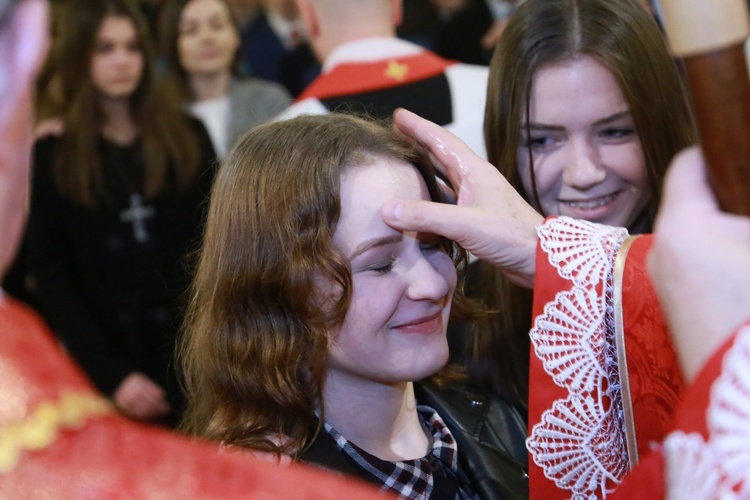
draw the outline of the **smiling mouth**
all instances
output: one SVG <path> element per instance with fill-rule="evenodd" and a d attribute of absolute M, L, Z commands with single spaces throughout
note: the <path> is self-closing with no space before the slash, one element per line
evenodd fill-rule
<path fill-rule="evenodd" d="M 399 325 L 395 328 L 406 332 L 417 333 L 426 333 L 434 330 L 438 328 L 442 325 L 442 311 L 440 311 L 435 314 L 428 317 L 424 317 L 404 324 Z"/>
<path fill-rule="evenodd" d="M 598 208 L 603 206 L 611 202 L 618 196 L 620 191 L 601 197 L 590 200 L 560 200 L 560 202 L 566 205 L 576 209 L 590 210 Z"/>

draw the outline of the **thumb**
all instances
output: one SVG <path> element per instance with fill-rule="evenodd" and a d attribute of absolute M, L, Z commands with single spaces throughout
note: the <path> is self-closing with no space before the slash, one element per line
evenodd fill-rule
<path fill-rule="evenodd" d="M 701 211 L 707 210 L 716 211 L 718 206 L 715 196 L 708 183 L 707 178 L 705 161 L 699 147 L 695 146 L 683 151 L 672 161 L 665 181 L 663 199 L 663 209 L 673 210 L 683 206 L 690 205 Z"/>
<path fill-rule="evenodd" d="M 467 216 L 463 213 L 465 209 L 454 205 L 444 204 L 421 200 L 391 200 L 382 207 L 381 214 L 384 222 L 395 229 L 402 231 L 409 231 L 434 233 L 455 241 L 460 244 L 464 245 L 465 223 Z"/>

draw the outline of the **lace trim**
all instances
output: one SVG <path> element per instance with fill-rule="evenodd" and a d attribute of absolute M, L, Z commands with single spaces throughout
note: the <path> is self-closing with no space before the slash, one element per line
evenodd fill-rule
<path fill-rule="evenodd" d="M 727 353 L 723 361 L 722 372 L 711 388 L 710 404 L 707 412 L 708 442 L 698 434 L 672 433 L 665 442 L 664 449 L 667 472 L 667 491 L 669 499 L 689 498 L 698 499 L 729 499 L 750 497 L 750 397 L 750 326 L 746 326 L 739 333 L 732 348 Z"/>
<path fill-rule="evenodd" d="M 43 449 L 54 443 L 60 432 L 67 429 L 74 430 L 82 428 L 87 419 L 109 413 L 113 411 L 109 401 L 100 396 L 91 394 L 82 394 L 70 391 L 62 392 L 58 402 L 45 401 L 38 405 L 34 412 L 25 419 L 20 421 L 12 422 L 0 426 L 0 474 L 12 471 L 20 459 L 23 452 Z"/>
<path fill-rule="evenodd" d="M 527 447 L 534 461 L 559 488 L 570 491 L 573 498 L 603 498 L 619 484 L 628 469 L 614 332 L 613 288 L 612 271 L 618 249 L 628 234 L 626 230 L 563 217 L 547 220 L 538 230 L 541 247 L 560 276 L 572 282 L 569 290 L 559 292 L 536 319 L 530 334 L 535 353 L 542 361 L 545 370 L 558 386 L 565 388 L 569 393 L 566 399 L 555 401 L 551 409 L 545 411 L 527 441 Z"/>

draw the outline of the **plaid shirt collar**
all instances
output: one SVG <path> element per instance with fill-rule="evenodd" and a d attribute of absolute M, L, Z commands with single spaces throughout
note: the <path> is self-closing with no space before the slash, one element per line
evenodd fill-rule
<path fill-rule="evenodd" d="M 325 430 L 335 441 L 339 450 L 347 456 L 366 479 L 381 485 L 381 490 L 395 492 L 401 498 L 425 500 L 433 497 L 433 489 L 438 498 L 448 498 L 447 491 L 455 491 L 455 496 L 450 495 L 457 500 L 471 499 L 476 498 L 471 489 L 467 478 L 459 466 L 455 439 L 444 422 L 434 409 L 420 405 L 417 409 L 421 424 L 432 434 L 433 440 L 432 447 L 424 457 L 418 459 L 392 462 L 382 460 L 368 453 L 349 441 L 328 424 L 324 423 Z M 437 493 L 441 490 L 445 490 L 442 495 Z"/>

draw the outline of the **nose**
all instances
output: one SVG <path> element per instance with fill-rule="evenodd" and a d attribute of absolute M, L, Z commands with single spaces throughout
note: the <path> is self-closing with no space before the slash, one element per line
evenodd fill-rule
<path fill-rule="evenodd" d="M 215 35 L 214 31 L 207 26 L 201 26 L 198 31 L 198 38 L 201 43 L 211 42 L 215 39 Z"/>
<path fill-rule="evenodd" d="M 580 190 L 586 190 L 604 181 L 606 177 L 606 171 L 602 164 L 600 156 L 596 148 L 584 140 L 571 140 L 566 146 L 568 153 L 564 159 L 565 163 L 562 175 L 562 179 L 564 184 Z"/>
<path fill-rule="evenodd" d="M 116 62 L 120 65 L 126 64 L 130 63 L 131 59 L 134 57 L 130 50 L 122 47 L 117 49 L 116 54 Z"/>
<path fill-rule="evenodd" d="M 408 283 L 407 294 L 408 298 L 415 301 L 425 300 L 432 301 L 440 301 L 446 297 L 451 291 L 451 283 L 455 281 L 455 269 L 448 256 L 443 255 L 447 265 L 440 265 L 422 256 L 416 261 L 407 274 Z"/>

